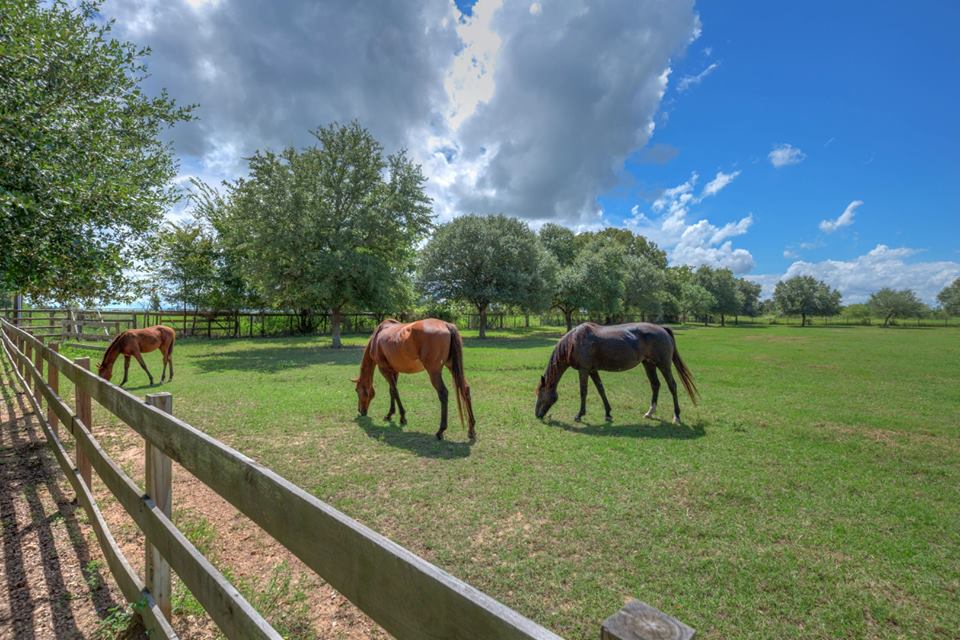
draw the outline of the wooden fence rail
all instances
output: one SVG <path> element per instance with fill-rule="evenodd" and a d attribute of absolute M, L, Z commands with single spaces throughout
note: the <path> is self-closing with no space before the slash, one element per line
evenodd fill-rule
<path fill-rule="evenodd" d="M 78 460 L 83 456 L 144 533 L 148 545 L 174 570 L 229 638 L 276 638 L 280 637 L 223 576 L 202 556 L 169 519 L 169 495 L 156 500 L 137 486 L 102 449 L 90 431 L 89 415 L 69 409 L 24 353 L 27 346 L 46 360 L 48 372 L 58 371 L 74 383 L 79 403 L 87 395 L 143 436 L 158 465 L 164 464 L 158 456 L 171 458 L 256 523 L 396 638 L 489 638 L 559 640 L 555 634 L 352 519 L 263 466 L 163 410 L 145 402 L 74 363 L 27 332 L 1 319 L 4 351 L 14 367 L 23 366 L 26 373 L 18 376 L 28 394 L 31 378 L 41 395 L 29 397 L 59 459 L 94 522 L 99 514 L 80 471 L 71 464 L 53 430 L 39 411 L 41 396 L 77 442 Z M 147 603 L 143 619 L 148 628 L 167 635 L 169 625 L 154 596 L 132 572 L 101 520 L 99 540 L 128 601 Z M 673 628 L 676 621 L 649 607 L 650 622 L 629 627 L 648 631 L 617 636 L 604 622 L 603 637 L 635 640 L 674 636 L 650 635 L 650 630 Z"/>

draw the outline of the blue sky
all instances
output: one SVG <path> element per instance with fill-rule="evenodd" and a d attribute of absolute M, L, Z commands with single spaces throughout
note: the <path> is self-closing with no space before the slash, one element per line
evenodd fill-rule
<path fill-rule="evenodd" d="M 604 193 L 600 199 L 607 219 L 616 224 L 630 217 L 630 208 L 645 195 L 685 182 L 694 171 L 707 180 L 718 172 L 742 172 L 721 194 L 702 203 L 696 212 L 719 226 L 753 213 L 753 225 L 739 241 L 756 259 L 752 274 L 782 274 L 796 261 L 851 261 L 880 245 L 918 250 L 908 261 L 960 261 L 960 155 L 956 152 L 960 136 L 956 107 L 960 98 L 960 40 L 954 32 L 960 20 L 960 3 L 725 2 L 710 0 L 697 2 L 703 34 L 675 64 L 671 80 L 696 76 L 716 64 L 707 76 L 681 93 L 673 81 L 663 100 L 657 128 L 648 145 L 669 145 L 677 156 L 663 166 L 643 161 L 643 151 L 633 154 L 626 168 L 626 187 Z M 774 168 L 767 157 L 772 147 L 786 142 L 806 155 L 800 163 Z M 827 234 L 817 227 L 822 220 L 836 218 L 852 201 L 861 200 L 852 223 Z"/>
<path fill-rule="evenodd" d="M 846 302 L 860 302 L 879 287 L 913 288 L 928 302 L 960 273 L 960 161 L 954 151 L 960 136 L 954 107 L 958 102 L 960 2 L 724 2 L 720 0 L 477 0 L 359 3 L 349 0 L 285 0 L 277 5 L 245 0 L 107 0 L 103 12 L 116 19 L 117 35 L 152 48 L 147 91 L 166 89 L 181 102 L 199 104 L 197 121 L 176 127 L 169 136 L 181 163 L 181 184 L 195 177 L 214 184 L 246 174 L 245 158 L 258 149 L 311 145 L 309 130 L 333 121 L 360 120 L 390 151 L 404 146 L 423 167 L 439 222 L 467 213 L 504 213 L 525 219 L 534 228 L 551 221 L 579 230 L 625 225 L 662 245 L 673 264 L 724 266 L 762 283 L 768 295 L 779 278 L 810 273 L 840 289 Z"/>

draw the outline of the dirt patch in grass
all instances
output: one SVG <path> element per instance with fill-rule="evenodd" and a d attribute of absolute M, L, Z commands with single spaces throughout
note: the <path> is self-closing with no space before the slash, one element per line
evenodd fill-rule
<path fill-rule="evenodd" d="M 369 638 L 389 638 L 389 635 L 258 526 L 181 467 L 174 462 L 173 503 L 174 521 L 187 538 L 231 580 L 260 613 L 286 637 L 354 640 Z M 220 637 L 216 626 L 184 586 L 174 578 L 174 612 L 172 624 L 183 640 L 204 640 Z M 143 440 L 133 431 L 116 431 L 114 427 L 99 427 L 94 432 L 111 455 L 142 487 L 143 477 Z M 124 533 L 117 536 L 124 552 L 139 572 L 143 568 L 143 535 L 101 484 L 97 496 L 110 527 Z"/>

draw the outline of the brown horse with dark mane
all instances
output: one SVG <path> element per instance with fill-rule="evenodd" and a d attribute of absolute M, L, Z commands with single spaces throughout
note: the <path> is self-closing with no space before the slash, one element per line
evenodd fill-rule
<path fill-rule="evenodd" d="M 696 405 L 698 393 L 691 374 L 678 353 L 674 335 L 670 328 L 648 323 L 635 323 L 607 326 L 585 323 L 576 327 L 563 336 L 556 346 L 537 388 L 536 417 L 542 419 L 558 399 L 557 384 L 568 367 L 579 370 L 581 407 L 574 420 L 579 422 L 585 413 L 588 379 L 592 379 L 603 402 L 607 421 L 612 420 L 611 411 L 598 371 L 626 371 L 643 362 L 652 390 L 651 406 L 644 417 L 653 418 L 656 409 L 660 384 L 657 374 L 657 368 L 662 373 L 673 396 L 674 408 L 674 423 L 680 424 L 680 410 L 676 385 L 671 370 L 671 363 L 675 366 L 690 399 Z"/>
<path fill-rule="evenodd" d="M 378 368 L 390 386 L 390 409 L 384 420 L 390 421 L 398 407 L 400 415 L 400 425 L 406 424 L 405 412 L 397 390 L 397 381 L 399 373 L 414 373 L 426 370 L 441 402 L 441 421 L 436 437 L 441 441 L 447 426 L 448 404 L 448 392 L 441 375 L 444 366 L 450 369 L 456 390 L 457 403 L 460 419 L 463 424 L 463 408 L 465 404 L 469 422 L 468 436 L 471 440 L 475 439 L 475 421 L 472 408 L 470 389 L 465 379 L 463 367 L 463 341 L 455 325 L 436 319 L 426 319 L 406 324 L 390 319 L 381 323 L 375 330 L 367 344 L 363 355 L 359 377 L 355 380 L 358 397 L 358 410 L 361 416 L 366 416 L 370 403 L 374 397 L 373 378 L 374 367 Z"/>
<path fill-rule="evenodd" d="M 118 334 L 108 347 L 99 366 L 98 373 L 101 377 L 109 381 L 112 376 L 113 366 L 117 358 L 121 355 L 125 357 L 123 379 L 120 384 L 121 388 L 127 381 L 130 358 L 135 357 L 150 379 L 150 385 L 154 385 L 154 379 L 145 364 L 141 354 L 150 352 L 159 349 L 163 358 L 163 370 L 161 378 L 161 383 L 165 380 L 168 363 L 170 373 L 169 380 L 173 380 L 173 371 L 172 352 L 176 336 L 174 329 L 161 325 L 157 325 L 140 329 L 131 329 Z"/>

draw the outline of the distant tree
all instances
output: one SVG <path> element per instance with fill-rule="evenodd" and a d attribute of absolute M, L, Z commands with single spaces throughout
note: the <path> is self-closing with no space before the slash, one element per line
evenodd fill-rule
<path fill-rule="evenodd" d="M 737 315 L 745 315 L 752 318 L 760 315 L 760 295 L 763 287 L 758 283 L 752 282 L 744 278 L 738 278 L 737 283 L 741 299 L 741 304 Z"/>
<path fill-rule="evenodd" d="M 643 319 L 656 317 L 660 314 L 663 307 L 663 299 L 661 293 L 664 287 L 665 271 L 645 256 L 633 255 L 626 255 L 623 262 L 624 296 L 624 307 L 639 312 Z"/>
<path fill-rule="evenodd" d="M 487 313 L 492 304 L 525 306 L 531 303 L 531 292 L 543 282 L 540 270 L 545 260 L 545 251 L 535 233 L 522 221 L 501 215 L 491 216 L 466 215 L 440 226 L 421 252 L 418 273 L 419 286 L 425 295 L 438 303 L 446 300 L 470 302 L 477 310 L 480 317 L 480 338 L 486 337 Z"/>
<path fill-rule="evenodd" d="M 872 294 L 867 304 L 880 316 L 884 318 L 884 327 L 888 326 L 891 320 L 895 318 L 912 317 L 918 316 L 925 310 L 925 306 L 911 289 L 897 290 L 889 288 L 884 288 Z"/>
<path fill-rule="evenodd" d="M 228 202 L 217 228 L 230 254 L 237 257 L 242 273 L 269 305 L 297 310 L 301 332 L 314 329 L 314 309 L 330 310 L 333 348 L 340 348 L 341 317 L 346 308 L 378 308 L 408 273 L 417 243 L 431 227 L 430 201 L 423 189 L 426 180 L 419 166 L 411 162 L 404 151 L 385 157 L 382 147 L 358 122 L 343 126 L 335 123 L 312 132 L 318 144 L 299 151 L 289 147 L 280 154 L 259 151 L 249 159 L 250 175 L 229 185 Z"/>
<path fill-rule="evenodd" d="M 802 325 L 806 325 L 807 315 L 835 315 L 839 310 L 841 297 L 839 291 L 832 289 L 825 283 L 810 276 L 795 276 L 786 280 L 778 282 L 775 289 L 773 300 L 781 313 L 787 315 L 801 315 Z"/>
<path fill-rule="evenodd" d="M 192 308 L 194 311 L 207 306 L 209 297 L 215 285 L 215 248 L 212 240 L 199 224 L 189 222 L 181 224 L 169 223 L 159 233 L 159 245 L 160 263 L 155 274 L 156 283 L 166 299 L 179 302 L 182 309 Z"/>
<path fill-rule="evenodd" d="M 953 282 L 938 293 L 937 299 L 944 311 L 948 314 L 954 316 L 960 315 L 960 278 L 956 278 Z"/>
<path fill-rule="evenodd" d="M 564 226 L 548 223 L 542 226 L 538 235 L 544 248 L 557 259 L 558 267 L 562 268 L 571 265 L 578 251 L 574 232 Z"/>
<path fill-rule="evenodd" d="M 739 286 L 735 277 L 730 269 L 714 269 L 705 265 L 698 268 L 696 272 L 696 281 L 713 296 L 714 302 L 709 311 L 721 315 L 721 326 L 725 326 L 725 315 L 738 315 L 742 302 Z"/>
<path fill-rule="evenodd" d="M 688 281 L 683 283 L 681 287 L 680 306 L 683 313 L 688 316 L 703 317 L 705 326 L 707 316 L 711 310 L 716 304 L 716 300 L 712 294 L 703 286 L 692 281 Z"/>
<path fill-rule="evenodd" d="M 858 322 L 864 322 L 871 317 L 872 309 L 868 304 L 862 303 L 856 303 L 845 306 L 842 310 L 842 315 Z"/>
<path fill-rule="evenodd" d="M 177 172 L 171 148 L 162 139 L 164 129 L 190 118 L 191 107 L 180 108 L 164 93 L 151 99 L 139 86 L 147 73 L 143 60 L 150 51 L 111 38 L 112 23 L 101 20 L 98 2 L 69 3 L 34 0 L 9 0 L 0 11 L 0 271 L 0 285 L 35 297 L 61 301 L 101 298 L 120 299 L 132 291 L 132 265 L 143 257 L 168 208 L 178 197 L 171 180 Z"/>
<path fill-rule="evenodd" d="M 599 239 L 584 248 L 574 261 L 574 268 L 578 270 L 583 281 L 584 297 L 583 305 L 593 316 L 604 320 L 621 313 L 623 309 L 624 289 L 624 253 L 622 247 L 617 244 Z"/>
<path fill-rule="evenodd" d="M 151 311 L 161 311 L 162 307 L 161 298 L 157 289 L 155 288 L 150 291 L 149 298 L 149 302 L 148 309 Z"/>
<path fill-rule="evenodd" d="M 577 252 L 579 253 L 583 248 L 592 243 L 599 242 L 604 244 L 615 243 L 623 249 L 625 255 L 643 257 L 647 259 L 661 269 L 666 269 L 667 265 L 666 253 L 655 244 L 646 238 L 627 229 L 612 227 L 607 227 L 599 231 L 579 233 L 576 237 Z"/>

